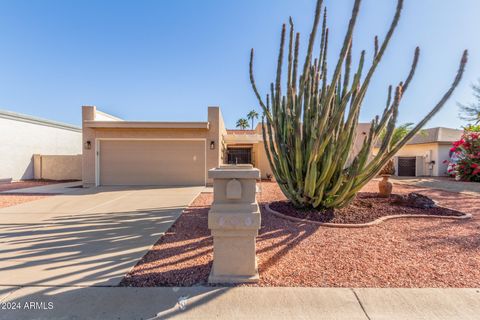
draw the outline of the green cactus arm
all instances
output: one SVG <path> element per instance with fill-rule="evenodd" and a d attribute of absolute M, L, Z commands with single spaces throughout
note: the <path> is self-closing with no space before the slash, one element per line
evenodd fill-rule
<path fill-rule="evenodd" d="M 309 207 L 337 208 L 349 204 L 363 185 L 375 176 L 384 165 L 408 140 L 408 136 L 396 143 L 392 144 L 393 134 L 402 97 L 412 81 L 419 58 L 419 48 L 415 49 L 412 65 L 405 81 L 397 86 L 394 95 L 392 86 L 389 87 L 385 108 L 381 117 L 377 116 L 371 121 L 370 129 L 358 151 L 354 149 L 361 106 L 372 78 L 382 58 L 398 24 L 403 5 L 403 0 L 397 0 L 397 6 L 388 31 L 381 44 L 375 36 L 373 61 L 363 77 L 365 51 L 362 51 L 356 72 L 351 77 L 353 32 L 360 7 L 361 0 L 355 0 L 349 24 L 332 75 L 329 80 L 327 58 L 329 38 L 329 30 L 327 26 L 327 9 L 324 10 L 321 31 L 320 53 L 318 58 L 312 58 L 314 44 L 322 10 L 322 0 L 317 0 L 314 22 L 310 35 L 302 72 L 298 69 L 299 45 L 300 34 L 294 30 L 293 20 L 289 19 L 287 53 L 284 59 L 287 32 L 285 24 L 282 28 L 275 81 L 270 85 L 270 91 L 265 104 L 259 94 L 253 74 L 253 64 L 254 52 L 251 51 L 249 68 L 251 85 L 264 114 L 262 118 L 263 137 L 267 158 L 281 190 L 296 206 Z M 466 51 L 456 78 L 451 87 L 431 112 L 408 135 L 413 136 L 444 104 L 460 81 L 466 62 Z M 283 60 L 287 61 L 285 93 L 282 93 Z M 372 148 L 381 138 L 379 152 L 374 157 L 371 153 Z"/>

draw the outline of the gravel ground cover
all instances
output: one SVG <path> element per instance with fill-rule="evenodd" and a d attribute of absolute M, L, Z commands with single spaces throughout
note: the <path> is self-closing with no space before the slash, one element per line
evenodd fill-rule
<path fill-rule="evenodd" d="M 2 191 L 6 191 L 18 189 L 34 187 L 51 184 L 58 183 L 60 183 L 56 181 L 38 180 L 27 180 L 23 181 L 16 181 L 11 183 L 5 184 L 0 184 L 0 192 Z"/>
<path fill-rule="evenodd" d="M 480 200 L 476 197 L 432 189 L 395 184 L 393 192 L 401 194 L 416 192 L 429 196 L 441 205 L 473 215 L 472 220 L 404 219 L 390 220 L 375 226 L 359 229 L 327 228 L 307 223 L 293 222 L 269 214 L 262 210 L 262 226 L 257 239 L 257 253 L 260 276 L 257 286 L 310 286 L 333 287 L 480 287 Z M 122 286 L 185 286 L 206 284 L 212 261 L 212 241 L 207 225 L 207 215 L 213 194 L 201 194 L 169 230 L 139 262 L 123 280 Z M 262 182 L 262 193 L 257 196 L 260 204 L 286 200 L 275 183 Z M 377 192 L 376 181 L 372 181 L 361 192 Z"/>
<path fill-rule="evenodd" d="M 49 195 L 43 194 L 0 194 L 0 208 L 2 208 L 17 205 L 23 203 L 41 199 L 48 197 L 53 196 L 53 194 L 47 194 Z"/>
<path fill-rule="evenodd" d="M 359 224 L 371 222 L 381 217 L 395 215 L 416 215 L 414 214 L 449 216 L 460 216 L 465 215 L 461 212 L 441 207 L 422 209 L 395 204 L 393 198 L 382 198 L 378 197 L 377 193 L 367 192 L 360 192 L 357 196 L 353 203 L 344 208 L 334 210 L 330 210 L 299 209 L 294 207 L 291 202 L 284 200 L 270 202 L 269 207 L 274 210 L 285 215 L 301 219 L 305 219 L 313 221 L 342 224 Z"/>
<path fill-rule="evenodd" d="M 48 197 L 53 196 L 53 194 L 32 194 L 10 193 L 8 194 L 0 194 L 0 208 L 2 208 L 17 205 L 23 203 L 41 199 Z M 58 181 L 42 180 L 27 180 L 23 181 L 18 181 L 6 184 L 0 184 L 0 192 L 5 191 L 34 187 L 46 185 L 51 184 L 59 183 Z"/>

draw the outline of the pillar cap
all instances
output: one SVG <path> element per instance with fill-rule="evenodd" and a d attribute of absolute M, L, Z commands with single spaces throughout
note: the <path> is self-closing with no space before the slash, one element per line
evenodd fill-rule
<path fill-rule="evenodd" d="M 260 179 L 260 170 L 254 167 L 250 164 L 242 164 L 240 165 L 223 165 L 219 167 L 212 169 L 208 170 L 208 177 L 215 179 L 235 179 L 233 178 L 242 179 Z"/>

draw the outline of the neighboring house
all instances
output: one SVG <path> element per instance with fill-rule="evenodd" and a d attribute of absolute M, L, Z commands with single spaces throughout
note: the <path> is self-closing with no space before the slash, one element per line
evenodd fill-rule
<path fill-rule="evenodd" d="M 447 176 L 447 168 L 448 164 L 442 163 L 446 160 L 450 160 L 450 149 L 452 146 L 452 142 L 459 140 L 464 131 L 461 130 L 440 127 L 425 129 L 416 135 L 403 147 L 399 151 L 394 158 L 396 173 L 399 176 Z M 373 148 L 375 153 L 378 148 Z"/>
<path fill-rule="evenodd" d="M 82 110 L 83 126 L 83 186 L 114 185 L 204 185 L 210 183 L 207 177 L 208 170 L 224 164 L 235 164 L 250 163 L 260 169 L 263 178 L 272 173 L 264 149 L 261 125 L 257 125 L 256 130 L 226 130 L 219 107 L 208 107 L 208 120 L 203 122 L 171 122 L 125 121 L 99 111 L 93 106 L 84 106 Z M 359 137 L 356 143 L 362 145 L 362 131 L 368 130 L 368 124 L 359 126 Z"/>
<path fill-rule="evenodd" d="M 0 110 L 0 179 L 6 179 L 21 180 L 34 178 L 34 164 L 33 157 L 35 154 L 50 155 L 77 155 L 80 164 L 81 144 L 82 135 L 80 128 L 66 124 L 42 119 L 30 116 L 7 111 Z"/>

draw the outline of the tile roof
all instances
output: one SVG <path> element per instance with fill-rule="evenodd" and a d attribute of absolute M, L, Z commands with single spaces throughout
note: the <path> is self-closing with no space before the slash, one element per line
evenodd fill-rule
<path fill-rule="evenodd" d="M 463 130 L 441 127 L 434 127 L 436 128 L 423 129 L 418 133 L 409 141 L 405 145 L 410 145 L 432 143 L 450 143 L 459 140 L 462 134 L 463 134 Z M 375 147 L 380 147 L 382 141 L 377 141 Z"/>
<path fill-rule="evenodd" d="M 463 134 L 463 130 L 454 129 L 441 127 L 434 127 L 436 128 L 424 129 L 422 130 L 413 137 L 407 144 L 420 144 L 427 143 L 448 142 L 453 142 L 459 140 L 462 134 Z"/>

